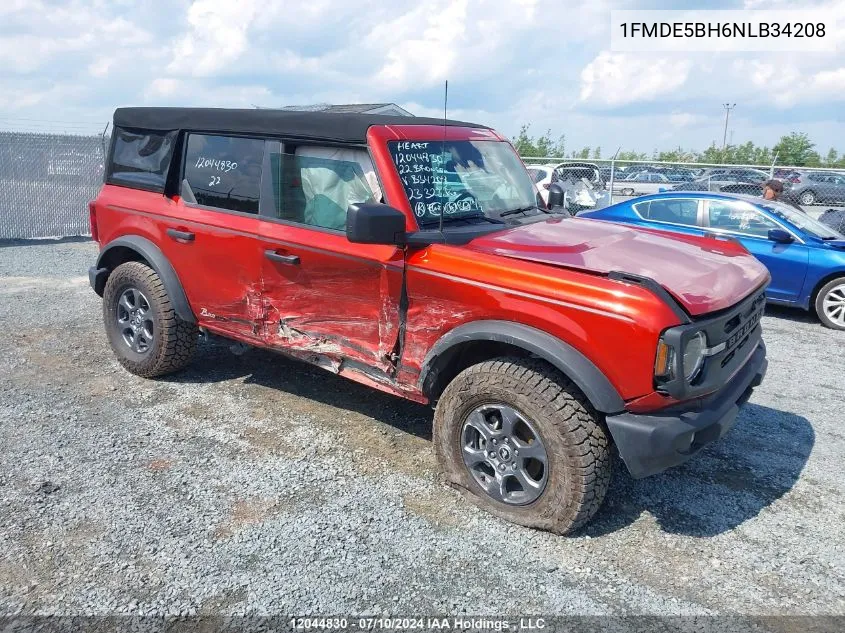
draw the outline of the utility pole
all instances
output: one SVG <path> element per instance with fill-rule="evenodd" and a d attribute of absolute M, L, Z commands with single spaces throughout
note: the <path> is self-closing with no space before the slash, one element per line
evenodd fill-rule
<path fill-rule="evenodd" d="M 736 104 L 724 103 L 723 106 L 725 109 L 726 114 L 723 138 L 723 151 L 726 147 L 727 141 L 727 134 L 728 126 L 730 111 L 737 106 Z"/>

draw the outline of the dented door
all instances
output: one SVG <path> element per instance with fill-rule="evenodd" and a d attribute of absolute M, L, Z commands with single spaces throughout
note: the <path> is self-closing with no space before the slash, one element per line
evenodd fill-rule
<path fill-rule="evenodd" d="M 260 340 L 260 267 L 257 254 L 258 242 L 257 228 L 259 223 L 257 216 L 238 215 L 162 198 L 162 205 L 173 215 L 159 220 L 161 231 L 159 242 L 164 254 L 176 270 L 191 305 L 200 324 L 221 334 Z"/>
<path fill-rule="evenodd" d="M 308 360 L 322 364 L 331 363 L 336 372 L 351 364 L 358 363 L 391 375 L 395 364 L 394 354 L 399 334 L 399 305 L 402 288 L 403 252 L 392 246 L 351 244 L 341 232 L 265 220 L 262 227 L 261 262 L 262 292 L 266 308 L 264 335 L 269 346 L 307 355 Z"/>

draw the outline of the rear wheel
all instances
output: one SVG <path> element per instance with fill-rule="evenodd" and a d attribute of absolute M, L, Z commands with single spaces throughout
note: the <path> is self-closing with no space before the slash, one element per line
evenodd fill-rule
<path fill-rule="evenodd" d="M 508 521 L 561 534 L 567 533 L 585 524 L 600 507 L 608 487 L 611 473 L 608 436 L 597 413 L 576 387 L 564 376 L 542 361 L 520 358 L 500 358 L 470 367 L 457 376 L 445 389 L 436 407 L 434 425 L 434 443 L 440 465 L 447 479 L 481 508 Z"/>
<path fill-rule="evenodd" d="M 805 191 L 800 194 L 799 199 L 800 204 L 805 205 L 813 205 L 816 201 L 816 197 L 813 191 Z"/>
<path fill-rule="evenodd" d="M 183 321 L 176 315 L 162 281 L 153 269 L 141 262 L 129 262 L 119 265 L 109 276 L 103 293 L 103 314 L 106 331 L 112 348 L 119 362 L 131 373 L 147 378 L 171 373 L 183 368 L 190 362 L 196 346 L 198 331 L 196 325 Z"/>
<path fill-rule="evenodd" d="M 841 277 L 831 281 L 821 288 L 816 296 L 815 305 L 816 312 L 823 325 L 832 329 L 845 330 L 845 277 Z"/>
<path fill-rule="evenodd" d="M 623 188 L 621 191 L 621 195 L 628 196 L 633 196 L 634 194 L 634 189 L 630 188 Z"/>

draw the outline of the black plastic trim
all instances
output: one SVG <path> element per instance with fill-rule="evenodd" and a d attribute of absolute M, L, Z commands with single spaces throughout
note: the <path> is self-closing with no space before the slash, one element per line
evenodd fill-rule
<path fill-rule="evenodd" d="M 606 417 L 607 425 L 620 454 L 632 477 L 640 478 L 652 475 L 685 462 L 707 445 L 721 438 L 735 425 L 740 407 L 748 400 L 754 387 L 761 384 L 767 369 L 766 351 L 764 343 L 760 342 L 739 372 L 718 392 L 706 398 L 695 400 L 663 410 L 655 414 L 636 414 L 627 412 Z"/>
<path fill-rule="evenodd" d="M 124 247 L 137 252 L 155 271 L 161 278 L 176 313 L 181 320 L 191 323 L 196 323 L 196 318 L 191 309 L 182 285 L 173 267 L 169 261 L 155 244 L 146 238 L 135 235 L 125 235 L 110 242 L 101 250 L 94 270 L 109 269 L 104 264 L 108 259 L 108 253 L 118 247 Z M 104 287 L 106 274 L 104 277 L 101 272 L 97 280 L 101 279 Z M 89 281 L 92 274 L 89 269 Z"/>
<path fill-rule="evenodd" d="M 110 271 L 106 268 L 98 268 L 97 266 L 93 266 L 88 269 L 89 284 L 98 296 L 103 296 L 105 284 Z"/>
<path fill-rule="evenodd" d="M 517 323 L 497 320 L 483 320 L 465 324 L 457 327 L 440 338 L 429 351 L 422 365 L 419 384 L 424 393 L 429 393 L 439 371 L 436 360 L 450 349 L 467 342 L 481 340 L 503 342 L 513 345 L 547 361 L 574 382 L 597 410 L 606 413 L 616 413 L 624 410 L 624 401 L 605 375 L 586 357 L 572 346 L 547 333 L 532 327 Z"/>
<path fill-rule="evenodd" d="M 669 307 L 682 323 L 691 323 L 690 315 L 686 312 L 677 300 L 661 285 L 653 279 L 649 277 L 621 271 L 612 271 L 608 273 L 608 278 L 626 283 L 629 283 L 641 286 L 647 289 L 664 302 Z"/>

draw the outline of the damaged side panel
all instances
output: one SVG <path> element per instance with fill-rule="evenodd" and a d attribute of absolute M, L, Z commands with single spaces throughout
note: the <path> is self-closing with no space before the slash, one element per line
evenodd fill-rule
<path fill-rule="evenodd" d="M 294 266 L 262 256 L 260 275 L 262 313 L 260 317 L 260 330 L 264 345 L 321 366 L 331 371 L 369 383 L 375 380 L 382 389 L 393 390 L 397 360 L 395 352 L 398 346 L 403 269 L 403 252 L 393 247 L 353 245 L 342 235 L 331 233 L 319 234 L 321 247 L 314 246 L 315 232 L 291 226 L 267 223 L 266 240 L 261 245 L 262 250 L 298 257 Z M 270 241 L 271 233 L 275 233 L 280 239 Z"/>

